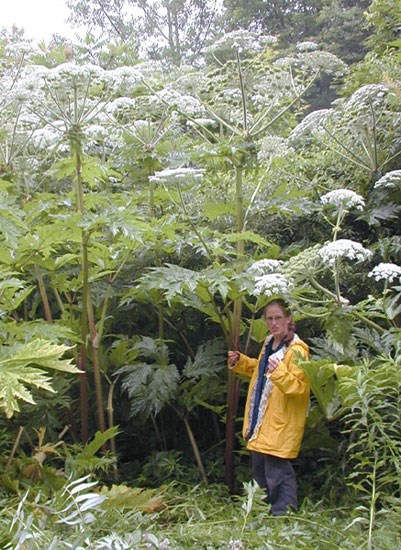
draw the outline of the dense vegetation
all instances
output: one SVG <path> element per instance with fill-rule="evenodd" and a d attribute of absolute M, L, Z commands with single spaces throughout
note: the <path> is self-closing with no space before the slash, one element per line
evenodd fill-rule
<path fill-rule="evenodd" d="M 17 29 L 0 34 L 0 236 L 0 336 L 1 482 L 0 547 L 5 548 L 356 548 L 395 548 L 401 543 L 401 378 L 400 374 L 401 268 L 401 140 L 400 9 L 396 1 L 340 2 L 285 3 L 287 9 L 266 15 L 264 2 L 225 2 L 218 17 L 209 2 L 158 2 L 147 12 L 151 2 L 110 2 L 69 0 L 73 22 L 89 24 L 85 38 L 70 45 L 58 36 L 49 44 L 34 45 Z M 248 459 L 240 434 L 245 387 L 226 370 L 226 349 L 234 347 L 256 355 L 266 331 L 260 313 L 270 297 L 283 296 L 292 304 L 300 335 L 311 345 L 311 361 L 302 365 L 309 377 L 313 392 L 302 452 L 295 464 L 302 504 L 299 513 L 277 519 L 269 516 L 258 489 L 251 483 Z M 333 15 L 339 14 L 337 44 L 328 33 Z M 141 18 L 127 18 L 127 4 L 143 10 Z M 350 21 L 354 22 L 355 49 L 351 44 Z"/>

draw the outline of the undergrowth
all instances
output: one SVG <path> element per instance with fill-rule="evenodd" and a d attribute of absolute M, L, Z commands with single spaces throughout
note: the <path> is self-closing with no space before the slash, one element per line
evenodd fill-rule
<path fill-rule="evenodd" d="M 359 508 L 349 495 L 344 497 L 343 502 L 334 508 L 327 503 L 304 500 L 298 513 L 275 518 L 269 514 L 269 508 L 262 500 L 263 493 L 251 483 L 245 483 L 242 495 L 230 496 L 224 485 L 196 486 L 179 485 L 175 483 L 149 491 L 147 496 L 153 504 L 139 509 L 132 505 L 132 495 L 119 496 L 119 506 L 115 495 L 111 495 L 110 502 L 99 500 L 91 503 L 91 498 L 97 498 L 84 480 L 79 490 L 75 491 L 76 505 L 69 508 L 69 517 L 78 521 L 65 521 L 67 516 L 59 499 L 43 503 L 38 495 L 33 502 L 29 500 L 29 494 L 12 509 L 9 500 L 0 512 L 1 548 L 18 550 L 49 549 L 110 549 L 114 550 L 152 548 L 176 550 L 194 549 L 213 550 L 275 549 L 288 548 L 333 550 L 367 548 L 370 537 L 363 508 Z M 401 546 L 401 500 L 395 500 L 391 508 L 383 509 L 378 513 L 371 541 L 373 548 L 393 550 Z"/>

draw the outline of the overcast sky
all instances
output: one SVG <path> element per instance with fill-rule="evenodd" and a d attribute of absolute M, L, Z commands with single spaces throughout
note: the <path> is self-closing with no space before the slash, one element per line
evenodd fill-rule
<path fill-rule="evenodd" d="M 10 28 L 14 24 L 25 29 L 27 36 L 37 41 L 45 40 L 49 41 L 54 33 L 58 33 L 70 37 L 74 37 L 74 32 L 65 22 L 69 12 L 67 8 L 65 0 L 0 0 L 0 26 Z"/>

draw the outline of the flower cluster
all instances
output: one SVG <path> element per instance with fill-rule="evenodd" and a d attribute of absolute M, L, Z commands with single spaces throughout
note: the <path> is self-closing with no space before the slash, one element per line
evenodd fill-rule
<path fill-rule="evenodd" d="M 364 248 L 360 243 L 346 239 L 341 239 L 326 244 L 319 250 L 319 254 L 324 263 L 332 267 L 339 258 L 346 258 L 352 260 L 363 261 L 369 259 L 373 253 L 369 250 Z"/>
<path fill-rule="evenodd" d="M 152 61 L 151 63 L 147 62 L 142 63 L 132 66 L 128 66 L 118 67 L 108 72 L 113 78 L 115 90 L 119 90 L 123 93 L 127 95 L 133 94 L 139 90 L 144 86 L 144 81 L 154 84 L 157 82 L 162 71 L 162 67 L 158 62 Z"/>
<path fill-rule="evenodd" d="M 65 129 L 61 127 L 58 131 L 57 126 L 61 125 L 52 124 L 54 125 L 47 125 L 40 129 L 34 131 L 31 136 L 31 142 L 35 148 L 40 149 L 52 149 L 59 144 L 61 138 Z"/>
<path fill-rule="evenodd" d="M 273 44 L 278 42 L 277 37 L 268 35 L 260 35 L 257 33 L 242 29 L 238 29 L 227 33 L 213 44 L 204 50 L 207 53 L 212 53 L 217 54 L 229 49 L 236 49 L 240 51 L 245 50 L 252 52 L 260 52 L 269 44 Z"/>
<path fill-rule="evenodd" d="M 328 120 L 333 113 L 333 109 L 323 109 L 316 111 L 312 112 L 305 117 L 292 131 L 290 135 L 290 140 L 292 141 L 309 134 L 313 134 L 325 131 L 325 125 Z"/>
<path fill-rule="evenodd" d="M 271 296 L 279 294 L 286 294 L 289 292 L 291 285 L 290 281 L 283 275 L 279 273 L 270 273 L 257 278 L 256 280 L 254 294 L 257 296 L 263 295 L 267 296 Z"/>
<path fill-rule="evenodd" d="M 372 269 L 372 271 L 367 275 L 377 281 L 383 280 L 392 283 L 393 281 L 398 279 L 399 282 L 401 282 L 401 267 L 395 264 L 391 263 L 380 263 Z"/>
<path fill-rule="evenodd" d="M 124 97 L 119 97 L 108 103 L 107 108 L 107 112 L 115 115 L 121 112 L 125 112 L 127 113 L 136 107 L 136 100 L 132 98 Z"/>
<path fill-rule="evenodd" d="M 313 51 L 318 49 L 318 47 L 317 43 L 310 41 L 304 41 L 296 44 L 296 49 L 299 51 Z"/>
<path fill-rule="evenodd" d="M 349 73 L 349 69 L 347 65 L 335 55 L 325 51 L 317 50 L 315 51 L 305 51 L 299 54 L 300 58 L 305 66 L 310 68 L 315 71 L 323 71 L 339 76 Z"/>
<path fill-rule="evenodd" d="M 150 176 L 149 180 L 158 183 L 176 183 L 192 181 L 202 178 L 206 170 L 200 169 L 190 168 L 180 167 L 182 168 L 170 169 L 165 169 L 159 172 L 155 172 L 154 176 Z"/>
<path fill-rule="evenodd" d="M 260 150 L 258 154 L 258 158 L 260 161 L 273 159 L 274 157 L 278 157 L 282 156 L 294 150 L 289 147 L 287 139 L 276 136 L 267 136 L 260 141 Z"/>
<path fill-rule="evenodd" d="M 260 277 L 264 275 L 273 273 L 279 271 L 280 267 L 283 265 L 283 261 L 272 259 L 262 259 L 252 264 L 247 270 L 249 274 L 255 277 Z"/>
<path fill-rule="evenodd" d="M 395 170 L 387 173 L 378 180 L 375 183 L 374 188 L 384 188 L 382 187 L 391 188 L 396 188 L 397 186 L 401 186 L 401 170 Z"/>
<path fill-rule="evenodd" d="M 172 88 L 170 87 L 165 87 L 157 93 L 156 97 L 164 103 L 168 104 L 172 107 L 176 108 L 183 112 L 193 115 L 199 114 L 203 114 L 204 110 L 199 100 L 195 97 L 191 96 L 187 94 L 181 94 Z"/>
<path fill-rule="evenodd" d="M 321 201 L 323 205 L 330 205 L 335 207 L 338 209 L 344 209 L 349 210 L 353 208 L 360 210 L 363 210 L 365 203 L 364 198 L 351 190 L 345 189 L 338 189 L 327 193 L 321 197 Z"/>
<path fill-rule="evenodd" d="M 364 86 L 363 86 L 357 90 L 352 95 L 346 103 L 346 109 L 351 110 L 364 111 L 367 107 L 376 106 L 382 105 L 384 99 L 388 93 L 388 88 L 381 84 L 369 84 Z"/>
<path fill-rule="evenodd" d="M 290 67 L 294 65 L 299 65 L 299 61 L 298 59 L 294 57 L 285 56 L 280 58 L 279 58 L 271 63 L 275 66 L 282 67 Z"/>

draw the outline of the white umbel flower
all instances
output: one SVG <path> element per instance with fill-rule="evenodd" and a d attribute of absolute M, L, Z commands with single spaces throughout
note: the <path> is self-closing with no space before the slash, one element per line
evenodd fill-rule
<path fill-rule="evenodd" d="M 372 271 L 367 275 L 377 281 L 383 280 L 391 283 L 395 280 L 401 281 L 401 267 L 395 264 L 391 263 L 380 263 L 372 269 Z"/>
<path fill-rule="evenodd" d="M 328 192 L 324 195 L 320 199 L 323 205 L 330 205 L 340 209 L 340 208 L 349 210 L 353 208 L 360 210 L 363 210 L 365 203 L 364 198 L 355 192 L 351 190 L 345 189 L 339 189 Z"/>
<path fill-rule="evenodd" d="M 382 187 L 391 188 L 401 187 L 401 170 L 395 170 L 387 173 L 379 179 L 379 180 L 375 182 L 374 188 L 384 188 Z"/>
<path fill-rule="evenodd" d="M 254 294 L 257 296 L 263 295 L 267 296 L 271 296 L 279 294 L 287 294 L 289 291 L 291 285 L 289 280 L 283 275 L 279 273 L 271 273 L 258 278 L 257 278 L 255 286 Z"/>
<path fill-rule="evenodd" d="M 247 270 L 248 273 L 256 277 L 259 277 L 279 271 L 280 267 L 283 265 L 283 261 L 272 259 L 262 259 L 252 264 Z"/>
<path fill-rule="evenodd" d="M 299 51 L 313 51 L 318 49 L 318 44 L 314 42 L 310 41 L 304 41 L 296 44 L 296 49 Z"/>
<path fill-rule="evenodd" d="M 328 122 L 334 113 L 334 109 L 322 109 L 317 111 L 314 111 L 307 115 L 292 131 L 289 137 L 290 143 L 306 136 L 311 135 L 316 135 L 321 134 L 325 132 L 325 127 Z"/>
<path fill-rule="evenodd" d="M 333 266 L 338 258 L 346 258 L 351 260 L 362 261 L 369 259 L 372 255 L 371 251 L 363 247 L 360 243 L 346 239 L 340 239 L 326 244 L 319 250 L 319 254 L 325 264 L 329 266 Z"/>
<path fill-rule="evenodd" d="M 289 146 L 287 139 L 277 136 L 265 136 L 260 142 L 260 150 L 258 154 L 258 158 L 260 161 L 273 159 L 273 158 L 282 156 L 294 150 Z"/>
<path fill-rule="evenodd" d="M 148 179 L 151 181 L 165 183 L 175 183 L 191 181 L 197 180 L 202 178 L 206 170 L 182 167 L 181 168 L 171 169 L 165 169 L 156 173 Z"/>

